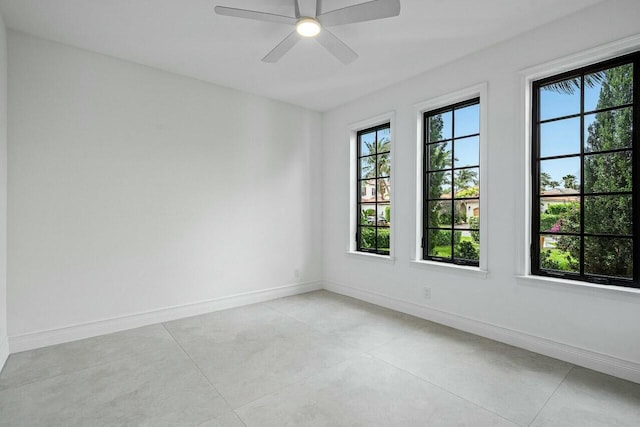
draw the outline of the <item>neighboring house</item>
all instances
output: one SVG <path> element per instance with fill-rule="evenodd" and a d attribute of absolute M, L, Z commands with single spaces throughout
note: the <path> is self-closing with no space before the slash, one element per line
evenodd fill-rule
<path fill-rule="evenodd" d="M 375 180 L 363 181 L 360 192 L 361 208 L 363 211 L 372 210 L 376 210 L 376 187 Z M 388 225 L 386 222 L 385 211 L 388 205 L 389 195 L 384 193 L 382 205 L 378 202 L 376 215 L 367 219 L 371 223 L 375 222 L 377 216 L 378 225 Z"/>
<path fill-rule="evenodd" d="M 545 212 L 549 206 L 549 205 L 560 204 L 575 202 L 579 202 L 580 200 L 579 195 L 576 194 L 577 190 L 573 189 L 559 188 L 554 189 L 546 190 L 541 191 L 541 212 Z"/>

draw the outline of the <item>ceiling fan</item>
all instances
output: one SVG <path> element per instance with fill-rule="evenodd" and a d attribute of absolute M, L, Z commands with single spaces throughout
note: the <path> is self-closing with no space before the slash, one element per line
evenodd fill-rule
<path fill-rule="evenodd" d="M 295 17 L 280 15 L 257 11 L 220 6 L 215 6 L 216 14 L 264 21 L 294 25 L 295 29 L 261 60 L 265 62 L 274 63 L 281 58 L 303 37 L 315 38 L 322 46 L 344 64 L 348 64 L 354 61 L 359 55 L 332 33 L 326 29 L 328 27 L 398 16 L 400 12 L 400 0 L 374 0 L 323 13 L 319 9 L 318 0 L 293 0 L 295 9 Z"/>

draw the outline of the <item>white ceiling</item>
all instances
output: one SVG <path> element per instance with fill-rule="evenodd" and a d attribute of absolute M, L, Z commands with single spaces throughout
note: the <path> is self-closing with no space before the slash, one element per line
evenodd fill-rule
<path fill-rule="evenodd" d="M 260 59 L 293 29 L 286 25 L 220 16 L 214 14 L 214 6 L 222 5 L 294 16 L 293 0 L 0 0 L 0 10 L 8 27 L 44 38 L 226 86 L 239 89 L 321 111 L 327 110 L 374 91 L 594 4 L 602 0 L 402 0 L 400 17 L 335 27 L 331 30 L 361 56 L 354 63 L 344 66 L 313 40 L 302 40 L 277 64 L 262 63 Z M 365 0 L 324 0 L 321 5 L 323 12 L 363 2 Z"/>

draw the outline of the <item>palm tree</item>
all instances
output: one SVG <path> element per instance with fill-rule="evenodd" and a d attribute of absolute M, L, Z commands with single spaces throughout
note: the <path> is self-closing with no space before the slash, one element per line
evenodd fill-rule
<path fill-rule="evenodd" d="M 567 189 L 577 189 L 576 180 L 576 176 L 571 174 L 570 174 L 563 176 L 562 179 L 564 183 L 564 187 Z"/>
<path fill-rule="evenodd" d="M 461 190 L 465 190 L 472 186 L 478 186 L 478 173 L 471 169 L 462 169 L 457 171 L 455 177 L 456 186 Z"/>
<path fill-rule="evenodd" d="M 364 142 L 370 154 L 377 153 L 377 155 L 371 155 L 365 158 L 365 164 L 361 166 L 363 177 L 368 178 L 389 177 L 391 170 L 390 147 L 390 140 L 388 137 L 384 137 L 374 142 Z M 389 186 L 387 180 L 379 180 L 378 182 L 379 186 L 378 191 L 381 196 L 389 194 Z"/>
<path fill-rule="evenodd" d="M 540 175 L 540 188 L 541 190 L 545 190 L 550 186 L 552 179 L 550 174 L 546 172 L 541 172 Z"/>

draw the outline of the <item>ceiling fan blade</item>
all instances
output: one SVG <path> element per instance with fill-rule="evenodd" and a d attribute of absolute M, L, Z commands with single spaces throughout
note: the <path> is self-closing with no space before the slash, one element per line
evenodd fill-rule
<path fill-rule="evenodd" d="M 295 25 L 297 21 L 296 19 L 291 17 L 256 11 L 241 9 L 220 6 L 216 6 L 215 11 L 217 14 L 242 18 L 271 22 L 281 23 Z"/>
<path fill-rule="evenodd" d="M 321 32 L 316 36 L 316 40 L 326 49 L 339 60 L 346 65 L 354 61 L 359 55 L 338 38 L 334 34 L 323 28 Z"/>
<path fill-rule="evenodd" d="M 322 14 L 316 17 L 323 27 L 340 25 L 398 16 L 401 8 L 399 0 L 374 0 L 339 9 Z"/>
<path fill-rule="evenodd" d="M 299 41 L 299 37 L 296 31 L 293 31 L 273 49 L 262 59 L 263 62 L 274 63 L 280 59 Z"/>
<path fill-rule="evenodd" d="M 300 17 L 315 17 L 317 13 L 317 0 L 293 0 L 296 1 L 297 9 Z"/>

